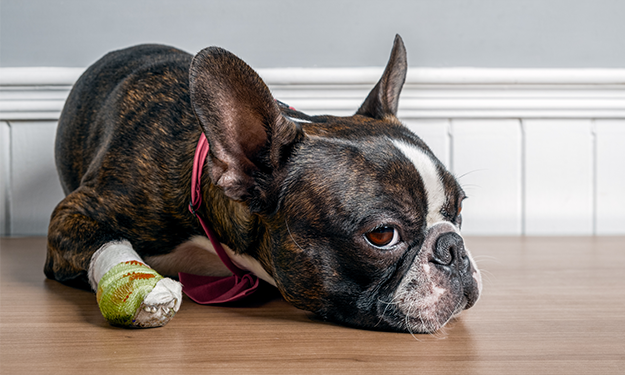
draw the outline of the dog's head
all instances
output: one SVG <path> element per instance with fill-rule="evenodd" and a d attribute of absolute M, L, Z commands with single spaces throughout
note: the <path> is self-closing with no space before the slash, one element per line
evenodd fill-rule
<path fill-rule="evenodd" d="M 211 179 L 229 198 L 245 203 L 262 224 L 264 243 L 259 243 L 257 257 L 287 300 L 297 307 L 314 312 L 325 318 L 357 327 L 417 332 L 432 332 L 443 326 L 449 319 L 476 302 L 481 291 L 481 276 L 460 234 L 462 201 L 466 197 L 459 184 L 422 140 L 400 123 L 396 116 L 399 97 L 406 75 L 406 51 L 398 35 L 385 71 L 356 114 L 349 117 L 309 116 L 284 106 L 274 100 L 265 84 L 251 68 L 229 52 L 213 47 L 201 51 L 192 61 L 190 77 L 191 97 L 196 113 L 211 145 L 208 167 Z"/>

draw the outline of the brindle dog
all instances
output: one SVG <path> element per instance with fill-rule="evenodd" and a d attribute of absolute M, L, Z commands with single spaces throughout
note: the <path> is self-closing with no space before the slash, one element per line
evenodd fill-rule
<path fill-rule="evenodd" d="M 386 71 L 353 117 L 307 116 L 278 103 L 258 75 L 240 59 L 223 49 L 210 47 L 194 56 L 177 49 L 158 45 L 144 45 L 112 52 L 91 66 L 76 83 L 62 112 L 56 140 L 56 163 L 66 198 L 55 208 L 50 222 L 45 275 L 73 287 L 89 288 L 88 275 L 95 252 L 123 240 L 149 265 L 163 275 L 175 278 L 180 271 L 202 274 L 228 274 L 215 257 L 196 218 L 189 211 L 193 155 L 202 131 L 211 144 L 202 181 L 204 203 L 197 211 L 206 219 L 236 262 L 276 286 L 289 303 L 333 321 L 362 328 L 420 332 L 432 332 L 477 301 L 481 288 L 481 276 L 460 235 L 463 189 L 423 141 L 396 119 L 399 97 L 407 73 L 406 52 L 401 38 L 397 35 Z"/>

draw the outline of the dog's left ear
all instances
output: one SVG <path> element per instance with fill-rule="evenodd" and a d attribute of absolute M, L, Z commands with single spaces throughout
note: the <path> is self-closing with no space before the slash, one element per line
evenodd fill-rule
<path fill-rule="evenodd" d="M 359 109 L 356 114 L 370 117 L 378 119 L 383 119 L 389 116 L 396 116 L 398 108 L 399 97 L 406 78 L 407 64 L 407 60 L 405 47 L 401 37 L 396 35 L 390 58 L 381 78 Z"/>
<path fill-rule="evenodd" d="M 193 107 L 210 144 L 209 173 L 213 183 L 221 187 L 227 196 L 236 200 L 246 200 L 264 193 L 264 186 L 277 169 L 281 167 L 293 146 L 302 136 L 301 130 L 293 123 L 285 119 L 266 85 L 254 70 L 232 53 L 217 47 L 209 47 L 198 53 L 194 58 L 190 67 L 190 96 Z"/>

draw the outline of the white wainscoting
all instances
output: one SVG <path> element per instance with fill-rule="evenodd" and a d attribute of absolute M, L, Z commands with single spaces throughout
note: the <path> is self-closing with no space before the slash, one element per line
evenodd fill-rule
<path fill-rule="evenodd" d="M 405 124 L 426 141 L 446 166 L 458 177 L 469 197 L 464 206 L 464 232 L 469 234 L 492 235 L 625 235 L 625 70 L 411 69 L 400 102 L 399 116 Z M 0 68 L 0 204 L 0 233 L 4 235 L 38 235 L 46 233 L 49 215 L 63 195 L 54 170 L 53 147 L 56 122 L 70 88 L 83 70 L 71 68 Z M 259 71 L 277 98 L 309 114 L 350 115 L 356 110 L 381 73 L 381 68 L 329 69 L 261 69 Z"/>

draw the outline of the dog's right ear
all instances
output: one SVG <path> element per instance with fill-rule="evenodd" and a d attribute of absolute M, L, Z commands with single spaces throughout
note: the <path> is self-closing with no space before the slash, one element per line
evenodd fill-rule
<path fill-rule="evenodd" d="M 299 127 L 282 116 L 279 108 L 268 88 L 256 72 L 234 54 L 217 47 L 209 47 L 198 53 L 193 59 L 190 69 L 190 97 L 196 114 L 207 137 L 210 146 L 209 161 L 209 173 L 214 184 L 220 186 L 228 197 L 237 200 L 246 200 L 252 196 L 263 198 L 267 193 L 264 187 L 276 170 L 280 168 L 290 153 L 294 144 L 303 137 L 303 133 Z"/>
<path fill-rule="evenodd" d="M 383 119 L 389 116 L 396 117 L 398 106 L 400 93 L 405 82 L 407 71 L 407 61 L 406 50 L 402 38 L 398 35 L 396 35 L 390 57 L 381 79 L 371 91 L 366 99 L 357 112 L 357 114 L 370 117 L 377 119 Z"/>

